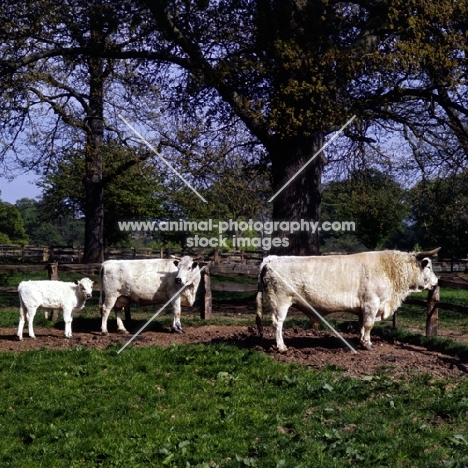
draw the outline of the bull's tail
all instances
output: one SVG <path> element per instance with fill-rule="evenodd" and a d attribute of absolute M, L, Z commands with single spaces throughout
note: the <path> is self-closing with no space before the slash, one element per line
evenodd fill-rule
<path fill-rule="evenodd" d="M 99 304 L 99 308 L 101 317 L 102 319 L 103 311 L 102 307 L 103 305 L 103 274 L 104 276 L 103 269 L 104 269 L 102 265 L 101 264 L 100 273 L 100 289 Z"/>

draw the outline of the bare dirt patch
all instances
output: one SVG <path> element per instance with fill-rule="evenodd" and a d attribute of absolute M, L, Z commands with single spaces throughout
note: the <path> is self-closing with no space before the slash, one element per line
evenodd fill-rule
<path fill-rule="evenodd" d="M 248 349 L 257 349 L 282 362 L 297 363 L 315 369 L 322 369 L 328 366 L 344 369 L 344 375 L 359 377 L 372 375 L 384 368 L 396 377 L 410 376 L 420 373 L 430 374 L 435 378 L 459 378 L 468 376 L 468 364 L 463 363 L 457 357 L 446 355 L 417 346 L 373 336 L 374 351 L 358 350 L 357 354 L 352 353 L 337 337 L 327 331 L 317 330 L 305 330 L 298 328 L 284 330 L 285 343 L 289 348 L 286 353 L 278 353 L 275 347 L 271 328 L 266 327 L 264 342 L 260 340 L 254 327 L 243 325 L 236 326 L 216 325 L 208 325 L 197 327 L 186 327 L 185 334 L 174 334 L 167 328 L 160 326 L 155 330 L 148 329 L 138 336 L 130 346 L 140 347 L 147 346 L 158 346 L 165 347 L 175 344 L 191 344 L 202 343 L 206 344 L 223 343 L 233 344 Z M 132 335 L 120 335 L 113 333 L 106 337 L 97 331 L 73 330 L 73 338 L 66 339 L 61 328 L 35 328 L 36 340 L 29 338 L 26 331 L 23 341 L 17 341 L 16 329 L 0 328 L 0 352 L 16 352 L 28 350 L 73 348 L 79 346 L 97 349 L 104 349 L 113 344 L 124 345 Z M 343 337 L 354 347 L 358 347 L 357 338 L 354 333 L 342 333 Z"/>

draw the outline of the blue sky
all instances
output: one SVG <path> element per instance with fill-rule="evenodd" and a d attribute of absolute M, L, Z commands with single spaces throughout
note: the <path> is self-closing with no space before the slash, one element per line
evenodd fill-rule
<path fill-rule="evenodd" d="M 35 198 L 41 195 L 40 189 L 34 185 L 34 181 L 39 177 L 31 174 L 26 174 L 24 175 L 19 175 L 10 182 L 6 179 L 0 176 L 0 201 L 6 202 L 14 204 L 18 199 L 25 198 Z"/>

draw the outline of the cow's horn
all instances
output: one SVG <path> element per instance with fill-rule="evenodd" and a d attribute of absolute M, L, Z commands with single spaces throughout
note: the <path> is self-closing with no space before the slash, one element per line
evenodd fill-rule
<path fill-rule="evenodd" d="M 426 257 L 430 257 L 436 255 L 439 251 L 442 248 L 440 247 L 437 248 L 430 251 L 428 251 L 420 252 L 416 253 L 416 259 L 420 260 Z"/>
<path fill-rule="evenodd" d="M 174 255 L 170 255 L 171 258 L 176 260 L 180 260 L 182 258 Z"/>

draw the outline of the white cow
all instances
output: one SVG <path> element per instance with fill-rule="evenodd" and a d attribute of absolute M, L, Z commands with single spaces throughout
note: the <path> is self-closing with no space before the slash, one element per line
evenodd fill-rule
<path fill-rule="evenodd" d="M 17 336 L 21 341 L 23 337 L 23 329 L 25 322 L 25 314 L 28 321 L 29 337 L 35 338 L 33 327 L 33 322 L 36 311 L 38 307 L 56 309 L 62 309 L 65 326 L 65 337 L 69 338 L 72 337 L 72 332 L 71 325 L 73 317 L 73 313 L 81 310 L 85 305 L 86 300 L 92 296 L 92 290 L 94 282 L 88 278 L 84 278 L 74 282 L 66 282 L 46 280 L 32 281 L 24 281 L 19 284 L 18 288 L 18 292 L 20 304 L 19 311 L 20 317 Z"/>
<path fill-rule="evenodd" d="M 322 316 L 336 312 L 348 312 L 358 315 L 361 329 L 360 334 L 360 342 L 365 349 L 373 349 L 370 337 L 370 332 L 376 319 L 387 319 L 393 314 L 410 292 L 414 292 L 432 288 L 437 285 L 438 280 L 432 270 L 430 256 L 435 255 L 439 249 L 428 252 L 410 253 L 395 251 L 367 252 L 349 255 L 300 257 L 288 256 L 269 256 L 264 259 L 259 269 L 259 287 L 257 295 L 257 326 L 260 336 L 263 336 L 262 315 L 262 307 L 264 303 L 272 310 L 272 324 L 275 330 L 278 350 L 284 352 L 287 348 L 283 342 L 282 329 L 289 308 L 293 305 L 302 311 L 313 321 L 318 321 L 318 317 L 304 302 L 308 303 Z"/>
<path fill-rule="evenodd" d="M 185 256 L 179 259 L 109 260 L 104 262 L 101 267 L 101 292 L 100 301 L 102 320 L 102 335 L 108 335 L 107 322 L 110 311 L 114 306 L 117 322 L 117 331 L 121 333 L 127 333 L 121 318 L 121 308 L 128 308 L 131 303 L 136 303 L 144 305 L 157 304 L 163 304 L 173 297 L 181 288 L 188 284 L 181 294 L 172 300 L 171 304 L 174 311 L 172 330 L 179 333 L 184 333 L 180 322 L 181 306 L 193 306 L 200 279 L 200 269 L 197 262 L 191 256 Z"/>

